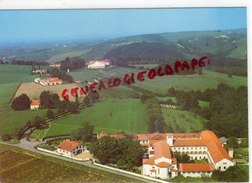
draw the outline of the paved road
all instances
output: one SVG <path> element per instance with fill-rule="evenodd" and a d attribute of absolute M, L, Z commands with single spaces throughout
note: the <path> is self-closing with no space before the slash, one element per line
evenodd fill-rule
<path fill-rule="evenodd" d="M 43 142 L 31 142 L 26 140 L 27 133 L 22 136 L 21 142 L 18 144 L 12 144 L 2 143 L 4 144 L 10 145 L 26 149 L 27 150 L 33 151 L 33 152 L 49 156 L 75 163 L 84 165 L 85 166 L 101 170 L 120 175 L 135 179 L 143 182 L 147 182 L 149 183 L 153 182 L 153 181 L 138 177 L 127 174 L 120 172 L 112 170 L 97 166 L 93 165 L 91 161 L 82 162 L 72 159 L 56 155 L 48 153 L 41 151 L 36 150 L 34 147 L 35 146 Z M 1 143 L 3 142 L 0 142 Z"/>

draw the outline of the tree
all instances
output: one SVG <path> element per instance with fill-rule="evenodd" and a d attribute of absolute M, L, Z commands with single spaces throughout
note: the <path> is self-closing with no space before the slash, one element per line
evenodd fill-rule
<path fill-rule="evenodd" d="M 50 108 L 52 101 L 51 100 L 51 96 L 50 91 L 43 91 L 40 95 L 40 107 L 41 109 Z"/>
<path fill-rule="evenodd" d="M 92 102 L 97 102 L 95 101 L 99 100 L 99 93 L 98 92 L 92 93 L 94 92 L 91 92 L 88 94 Z"/>
<path fill-rule="evenodd" d="M 49 119 L 53 119 L 55 116 L 53 111 L 49 109 L 47 112 L 47 116 Z"/>
<path fill-rule="evenodd" d="M 70 135 L 71 139 L 76 141 L 80 141 L 80 139 L 83 143 L 87 142 L 91 142 L 93 140 L 93 136 L 94 126 L 89 124 L 91 123 L 90 122 L 86 122 L 84 123 L 80 126 L 82 127 L 77 130 L 72 131 Z"/>
<path fill-rule="evenodd" d="M 1 138 L 3 141 L 8 141 L 12 138 L 11 137 L 9 133 L 6 133 L 2 135 Z"/>
<path fill-rule="evenodd" d="M 84 100 L 83 98 L 83 102 L 87 107 L 90 103 L 90 101 L 89 96 L 85 96 Z"/>
<path fill-rule="evenodd" d="M 15 111 L 27 110 L 30 109 L 30 104 L 31 102 L 29 98 L 26 94 L 21 94 L 21 95 L 15 98 L 12 103 L 11 106 Z"/>
<path fill-rule="evenodd" d="M 39 128 L 41 126 L 45 124 L 45 120 L 43 120 L 40 116 L 36 116 L 33 121 L 32 126 L 33 124 L 33 127 Z"/>
<path fill-rule="evenodd" d="M 79 106 L 79 102 L 78 101 L 76 102 L 69 102 L 67 107 L 68 111 L 69 111 L 74 114 L 75 114 L 79 113 L 79 109 L 78 111 Z"/>
<path fill-rule="evenodd" d="M 229 149 L 230 148 L 238 148 L 239 147 L 238 143 L 238 139 L 236 137 L 232 136 L 230 137 L 229 137 L 227 141 Z"/>
<path fill-rule="evenodd" d="M 119 168 L 123 168 L 121 167 L 125 166 L 126 163 L 125 160 L 121 159 L 120 158 L 117 162 L 117 167 Z"/>
<path fill-rule="evenodd" d="M 26 122 L 26 126 L 29 127 L 31 126 L 31 121 L 29 120 Z"/>

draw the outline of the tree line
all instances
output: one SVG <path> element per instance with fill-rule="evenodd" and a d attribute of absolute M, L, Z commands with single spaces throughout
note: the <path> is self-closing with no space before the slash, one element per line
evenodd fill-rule
<path fill-rule="evenodd" d="M 173 87 L 168 90 L 168 96 L 172 97 L 176 97 L 177 103 L 180 107 L 181 110 L 191 111 L 199 115 L 208 120 L 209 121 L 204 124 L 204 128 L 212 131 L 219 137 L 223 136 L 228 137 L 234 136 L 235 137 L 241 137 L 248 138 L 248 103 L 247 86 L 241 86 L 236 89 L 225 84 L 221 83 L 217 87 L 216 89 L 209 89 L 209 88 L 202 92 L 198 90 L 195 92 L 194 90 L 186 92 L 184 91 L 176 91 Z M 206 102 L 210 102 L 209 107 L 200 107 L 198 100 L 201 100 Z"/>
<path fill-rule="evenodd" d="M 80 58 L 76 57 L 70 59 L 68 56 L 66 59 L 61 62 L 60 70 L 61 69 L 63 71 L 67 71 L 68 68 L 70 71 L 83 68 L 85 67 L 85 63 L 86 63 L 85 59 Z"/>

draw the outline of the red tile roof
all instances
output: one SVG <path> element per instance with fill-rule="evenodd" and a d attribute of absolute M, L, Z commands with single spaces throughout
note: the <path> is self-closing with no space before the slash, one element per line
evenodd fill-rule
<path fill-rule="evenodd" d="M 234 150 L 234 148 L 229 148 L 229 150 Z"/>
<path fill-rule="evenodd" d="M 161 167 L 166 167 L 171 166 L 171 164 L 166 162 L 159 162 L 161 163 L 157 163 L 156 166 Z"/>
<path fill-rule="evenodd" d="M 180 138 L 181 139 L 182 138 L 186 138 L 184 139 L 191 138 L 189 139 L 194 138 L 196 137 L 199 138 L 201 137 L 200 134 L 201 133 L 175 133 L 174 132 L 173 137 L 177 139 Z"/>
<path fill-rule="evenodd" d="M 183 140 L 177 139 L 179 140 L 175 140 L 173 146 L 179 147 L 184 146 L 206 146 L 209 142 L 211 140 L 207 139 L 181 139 Z"/>
<path fill-rule="evenodd" d="M 140 145 L 144 147 L 148 146 L 148 143 L 140 143 Z"/>
<path fill-rule="evenodd" d="M 31 104 L 29 105 L 40 105 L 40 100 L 31 100 Z"/>
<path fill-rule="evenodd" d="M 57 148 L 65 150 L 70 152 L 74 150 L 78 145 L 84 145 L 85 147 L 85 144 L 74 141 L 68 141 L 66 140 L 64 141 L 57 146 Z"/>
<path fill-rule="evenodd" d="M 148 135 L 146 134 L 139 134 L 138 136 L 137 134 L 137 139 L 140 140 L 148 140 Z"/>
<path fill-rule="evenodd" d="M 182 163 L 181 162 L 179 171 L 186 172 L 195 172 L 200 171 L 198 172 L 203 171 L 214 171 L 214 169 L 215 169 L 213 164 L 205 163 Z"/>
<path fill-rule="evenodd" d="M 149 140 L 151 148 L 152 147 L 153 147 L 155 143 L 159 142 L 163 141 L 161 142 L 166 142 L 166 140 Z"/>
<path fill-rule="evenodd" d="M 155 163 L 154 159 L 147 159 L 146 161 L 146 158 L 144 162 L 143 160 L 143 164 L 146 164 L 155 165 Z"/>
<path fill-rule="evenodd" d="M 212 157 L 215 163 L 216 163 L 222 160 L 223 159 L 227 159 L 231 161 L 233 161 L 232 160 L 226 151 L 222 146 L 222 145 L 217 137 L 212 131 L 207 130 L 205 131 L 200 132 L 202 138 L 205 139 L 209 139 L 210 141 L 207 145 L 208 150 Z"/>
<path fill-rule="evenodd" d="M 170 149 L 169 144 L 168 144 L 165 142 L 159 142 L 154 145 L 155 155 L 155 159 L 158 159 L 163 157 L 166 158 L 171 159 Z"/>
<path fill-rule="evenodd" d="M 166 140 L 166 134 L 162 134 L 157 132 L 158 133 L 153 133 L 149 135 L 150 140 Z"/>
<path fill-rule="evenodd" d="M 110 137 L 114 137 L 112 138 L 119 139 L 124 138 L 126 137 L 122 134 L 111 134 Z"/>

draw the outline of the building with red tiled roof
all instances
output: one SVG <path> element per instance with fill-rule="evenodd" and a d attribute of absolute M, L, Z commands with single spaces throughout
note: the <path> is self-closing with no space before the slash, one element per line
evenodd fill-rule
<path fill-rule="evenodd" d="M 132 135 L 134 140 L 139 140 L 141 146 L 147 148 L 149 159 L 143 159 L 143 175 L 146 175 L 154 177 L 158 177 L 163 179 L 167 179 L 172 178 L 181 174 L 185 176 L 200 177 L 204 174 L 211 176 L 214 169 L 218 169 L 224 171 L 229 167 L 234 165 L 234 163 L 224 148 L 215 134 L 208 130 L 206 130 L 199 133 L 163 133 L 141 134 L 137 135 L 137 134 Z M 180 154 L 187 153 L 191 160 L 201 159 L 205 159 L 209 163 L 204 163 L 200 164 L 194 163 L 193 164 L 183 163 L 177 164 L 177 160 L 174 155 L 176 151 L 182 153 Z M 98 139 L 108 135 L 117 139 L 126 137 L 122 134 L 108 134 L 103 132 L 98 135 Z"/>
<path fill-rule="evenodd" d="M 64 141 L 57 146 L 57 152 L 60 153 L 65 156 L 71 157 L 81 153 L 85 151 L 88 151 L 87 146 L 85 144 L 74 141 L 64 140 L 66 141 Z"/>
<path fill-rule="evenodd" d="M 40 100 L 31 100 L 30 109 L 38 109 L 40 105 Z"/>

